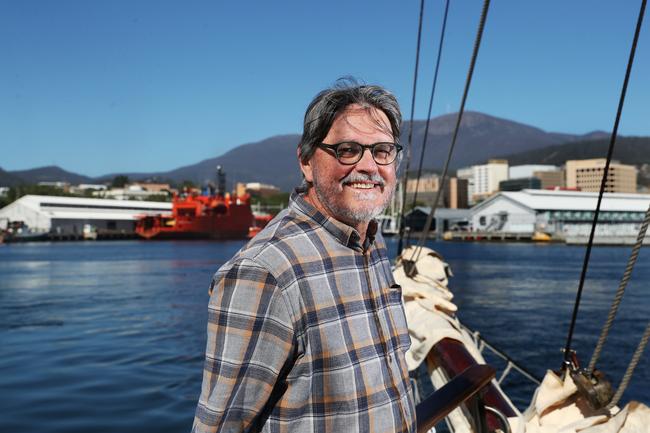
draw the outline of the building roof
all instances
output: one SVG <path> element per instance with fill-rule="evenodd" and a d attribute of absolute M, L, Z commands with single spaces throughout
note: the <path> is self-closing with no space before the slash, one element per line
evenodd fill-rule
<path fill-rule="evenodd" d="M 157 214 L 171 212 L 172 204 L 167 202 L 135 201 L 71 197 L 28 195 L 20 198 L 4 208 L 0 209 L 0 213 L 7 212 L 14 208 L 23 207 L 42 214 L 51 219 L 93 219 L 116 220 L 134 220 L 138 215 L 147 214 Z"/>
<path fill-rule="evenodd" d="M 470 209 L 439 208 L 436 207 L 435 216 L 441 218 L 464 218 L 470 216 Z M 428 215 L 431 211 L 431 206 L 416 206 L 416 207 L 407 212 L 406 212 L 405 216 L 411 215 L 415 212 L 419 212 Z"/>
<path fill-rule="evenodd" d="M 500 192 L 494 196 L 475 206 L 472 210 L 475 211 L 500 197 L 505 197 L 535 211 L 551 210 L 566 211 L 594 211 L 597 204 L 598 193 L 594 192 L 570 191 L 538 190 L 525 189 L 517 192 Z M 601 205 L 601 211 L 638 212 L 645 212 L 650 204 L 650 194 L 605 193 Z"/>

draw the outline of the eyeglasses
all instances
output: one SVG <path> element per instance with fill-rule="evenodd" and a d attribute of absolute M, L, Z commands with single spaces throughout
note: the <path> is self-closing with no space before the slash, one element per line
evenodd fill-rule
<path fill-rule="evenodd" d="M 319 146 L 333 151 L 338 161 L 344 165 L 353 165 L 357 163 L 361 160 L 366 149 L 369 149 L 375 162 L 379 165 L 388 165 L 395 161 L 398 153 L 402 150 L 402 146 L 398 144 L 389 142 L 380 142 L 368 145 L 363 145 L 353 141 L 347 141 L 334 144 L 319 143 Z"/>

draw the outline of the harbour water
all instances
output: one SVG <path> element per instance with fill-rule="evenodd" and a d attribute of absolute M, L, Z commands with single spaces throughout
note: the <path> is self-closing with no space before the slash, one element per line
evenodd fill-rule
<path fill-rule="evenodd" d="M 0 432 L 141 432 L 189 432 L 201 383 L 209 283 L 212 273 L 242 246 L 243 242 L 172 242 L 113 241 L 96 242 L 40 243 L 0 246 Z M 558 245 L 459 243 L 437 243 L 431 245 L 445 256 L 456 276 L 450 280 L 462 320 L 539 376 L 560 365 L 585 247 Z M 616 388 L 650 316 L 650 248 L 643 249 L 600 363 Z M 574 338 L 575 346 L 583 362 L 587 363 L 626 263 L 630 247 L 596 247 L 593 254 Z M 650 403 L 650 348 L 643 356 L 622 402 L 634 399 Z M 526 405 L 534 387 L 514 372 L 503 383 L 521 409 Z M 397 244 L 389 240 L 389 248 L 394 252 Z"/>

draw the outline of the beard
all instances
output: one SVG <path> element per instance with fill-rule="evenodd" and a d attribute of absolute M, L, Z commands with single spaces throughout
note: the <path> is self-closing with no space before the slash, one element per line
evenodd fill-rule
<path fill-rule="evenodd" d="M 391 200 L 395 189 L 395 184 L 387 181 L 378 174 L 371 175 L 360 173 L 351 173 L 337 183 L 329 182 L 319 182 L 320 176 L 315 168 L 314 172 L 313 187 L 320 203 L 329 211 L 330 215 L 341 221 L 353 226 L 360 224 L 366 224 L 384 212 Z M 348 184 L 360 181 L 369 181 L 378 183 L 379 185 L 367 191 L 363 190 L 353 191 L 353 200 L 343 200 L 343 189 Z"/>

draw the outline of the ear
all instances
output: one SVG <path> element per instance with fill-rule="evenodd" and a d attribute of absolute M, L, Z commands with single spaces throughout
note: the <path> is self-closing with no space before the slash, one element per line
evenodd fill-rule
<path fill-rule="evenodd" d="M 306 162 L 303 163 L 303 162 L 301 158 L 300 148 L 298 148 L 297 153 L 298 159 L 300 164 L 300 168 L 303 174 L 304 178 L 307 182 L 312 183 L 313 181 L 313 172 L 311 164 L 311 159 Z"/>

